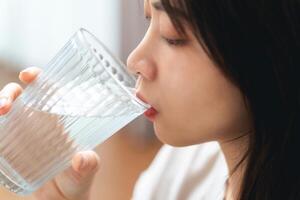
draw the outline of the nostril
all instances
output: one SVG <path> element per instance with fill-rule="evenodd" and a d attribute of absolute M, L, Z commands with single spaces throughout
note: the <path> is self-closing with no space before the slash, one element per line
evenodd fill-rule
<path fill-rule="evenodd" d="M 128 71 L 135 76 L 141 76 L 146 79 L 150 80 L 154 80 L 156 73 L 156 66 L 153 60 L 154 59 L 152 59 L 145 57 L 145 58 L 137 60 L 133 60 L 131 59 L 128 63 Z"/>
<path fill-rule="evenodd" d="M 139 79 L 137 78 L 141 76 L 141 73 L 140 72 L 136 72 L 134 75 L 136 79 Z"/>

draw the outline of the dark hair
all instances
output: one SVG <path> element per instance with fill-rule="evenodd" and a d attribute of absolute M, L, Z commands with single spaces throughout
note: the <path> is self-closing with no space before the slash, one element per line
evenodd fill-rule
<path fill-rule="evenodd" d="M 183 22 L 188 21 L 193 28 L 196 36 L 211 58 L 223 71 L 240 89 L 247 100 L 247 104 L 252 114 L 254 122 L 254 131 L 250 136 L 249 148 L 247 152 L 247 167 L 243 179 L 239 199 L 244 200 L 268 200 L 281 199 L 288 200 L 300 199 L 300 150 L 300 111 L 299 107 L 300 67 L 300 0 L 160 0 L 178 31 L 184 34 Z"/>

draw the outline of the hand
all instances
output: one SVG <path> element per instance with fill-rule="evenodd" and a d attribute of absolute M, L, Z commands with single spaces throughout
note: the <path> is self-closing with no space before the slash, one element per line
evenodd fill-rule
<path fill-rule="evenodd" d="M 47 183 L 38 190 L 34 195 L 37 200 L 89 200 L 90 188 L 94 176 L 99 167 L 99 158 L 95 152 L 91 151 L 87 151 L 85 152 L 80 152 L 75 155 L 72 160 L 72 167 L 71 167 L 51 181 Z M 0 92 L 0 115 L 4 115 L 10 110 L 13 101 L 21 94 L 23 89 L 19 84 L 15 83 L 8 83 Z M 38 68 L 32 67 L 26 69 L 19 74 L 19 78 L 23 83 L 28 84 L 32 82 L 38 75 L 42 71 Z"/>

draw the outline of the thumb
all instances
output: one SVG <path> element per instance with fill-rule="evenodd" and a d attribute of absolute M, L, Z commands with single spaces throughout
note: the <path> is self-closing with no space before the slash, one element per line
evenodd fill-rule
<path fill-rule="evenodd" d="M 67 169 L 65 172 L 57 176 L 55 180 L 58 188 L 64 197 L 67 199 L 77 200 L 88 199 L 89 194 L 91 185 L 95 174 L 98 170 L 100 165 L 100 160 L 98 156 L 95 152 L 91 151 L 86 151 L 84 152 L 80 152 L 75 155 L 72 160 L 72 168 Z"/>

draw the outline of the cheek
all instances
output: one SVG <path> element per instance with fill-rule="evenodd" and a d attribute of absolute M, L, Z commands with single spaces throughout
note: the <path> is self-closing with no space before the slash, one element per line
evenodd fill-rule
<path fill-rule="evenodd" d="M 181 69 L 178 64 L 172 70 L 166 70 L 168 79 L 161 80 L 162 91 L 161 92 L 161 105 L 162 103 L 161 121 L 157 121 L 156 127 L 159 137 L 164 137 L 163 141 L 170 140 L 172 144 L 182 143 L 183 145 L 194 144 L 212 140 L 222 139 L 227 137 L 231 137 L 231 133 L 240 132 L 239 124 L 245 119 L 245 115 L 246 110 L 244 105 L 242 96 L 238 89 L 227 80 L 218 69 L 209 62 L 197 62 L 193 62 L 185 63 Z"/>

